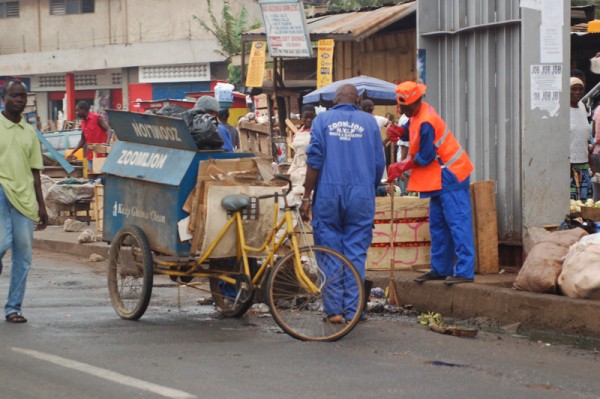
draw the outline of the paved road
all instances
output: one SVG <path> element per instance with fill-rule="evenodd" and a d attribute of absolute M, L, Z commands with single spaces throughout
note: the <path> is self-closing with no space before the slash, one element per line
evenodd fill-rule
<path fill-rule="evenodd" d="M 269 316 L 256 312 L 240 320 L 221 319 L 212 306 L 197 306 L 197 300 L 205 294 L 186 288 L 171 288 L 168 280 L 158 279 L 147 314 L 138 322 L 120 320 L 112 310 L 105 285 L 105 262 L 91 263 L 84 259 L 38 251 L 30 277 L 25 309 L 29 322 L 20 326 L 0 322 L 0 398 L 288 398 L 572 398 L 600 398 L 599 353 L 534 342 L 504 334 L 483 332 L 475 339 L 457 338 L 433 333 L 417 325 L 415 319 L 385 317 L 360 324 L 350 335 L 336 343 L 306 343 L 297 341 L 280 332 Z M 0 276 L 0 299 L 6 298 L 7 275 Z"/>

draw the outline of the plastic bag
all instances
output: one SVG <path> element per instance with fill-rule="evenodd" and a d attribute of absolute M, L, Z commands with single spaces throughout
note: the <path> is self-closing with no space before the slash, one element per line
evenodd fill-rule
<path fill-rule="evenodd" d="M 184 119 L 190 130 L 192 136 L 199 150 L 216 150 L 221 149 L 224 143 L 217 129 L 217 122 L 215 117 L 202 111 L 199 109 L 194 108 L 187 111 L 184 115 Z"/>

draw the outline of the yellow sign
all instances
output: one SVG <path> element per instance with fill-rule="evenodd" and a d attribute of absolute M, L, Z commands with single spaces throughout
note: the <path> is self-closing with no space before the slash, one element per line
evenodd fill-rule
<path fill-rule="evenodd" d="M 333 82 L 333 67 L 334 45 L 334 39 L 324 39 L 318 41 L 317 75 L 317 88 L 320 88 Z"/>
<path fill-rule="evenodd" d="M 256 41 L 252 43 L 252 47 L 249 60 L 248 69 L 245 83 L 246 87 L 262 87 L 265 67 L 265 52 L 267 47 L 265 42 Z"/>

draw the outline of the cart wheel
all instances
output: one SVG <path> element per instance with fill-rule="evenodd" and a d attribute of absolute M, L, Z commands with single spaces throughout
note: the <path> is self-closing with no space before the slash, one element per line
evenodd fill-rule
<path fill-rule="evenodd" d="M 221 309 L 221 313 L 227 317 L 242 317 L 252 305 L 254 296 L 254 292 L 251 281 L 243 274 L 238 274 L 236 278 L 236 285 L 228 284 L 217 278 L 209 278 L 211 293 L 216 305 Z M 241 272 L 241 265 L 236 266 L 235 260 L 231 260 L 230 263 L 223 263 L 219 262 L 217 269 L 234 272 Z"/>
<path fill-rule="evenodd" d="M 140 318 L 146 310 L 151 297 L 153 282 L 153 264 L 152 253 L 147 238 L 140 228 L 132 225 L 123 227 L 117 234 L 111 244 L 109 253 L 108 288 L 112 304 L 117 314 L 123 319 L 136 320 Z"/>
<path fill-rule="evenodd" d="M 284 331 L 296 339 L 310 341 L 333 341 L 345 336 L 356 326 L 361 316 L 364 293 L 362 280 L 355 266 L 344 256 L 338 252 L 322 246 L 303 247 L 299 250 L 304 274 L 320 291 L 312 292 L 299 278 L 294 269 L 294 253 L 290 252 L 279 260 L 271 273 L 267 287 L 268 302 L 275 321 Z M 340 323 L 333 323 L 327 316 L 342 315 L 344 320 Z"/>

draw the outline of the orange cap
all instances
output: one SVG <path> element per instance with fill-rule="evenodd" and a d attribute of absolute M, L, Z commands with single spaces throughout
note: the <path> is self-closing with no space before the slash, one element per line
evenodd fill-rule
<path fill-rule="evenodd" d="M 401 83 L 396 87 L 395 91 L 397 94 L 397 100 L 399 104 L 403 105 L 407 105 L 411 104 L 415 102 L 425 94 L 426 90 L 426 85 L 417 83 L 413 81 L 406 81 Z"/>

